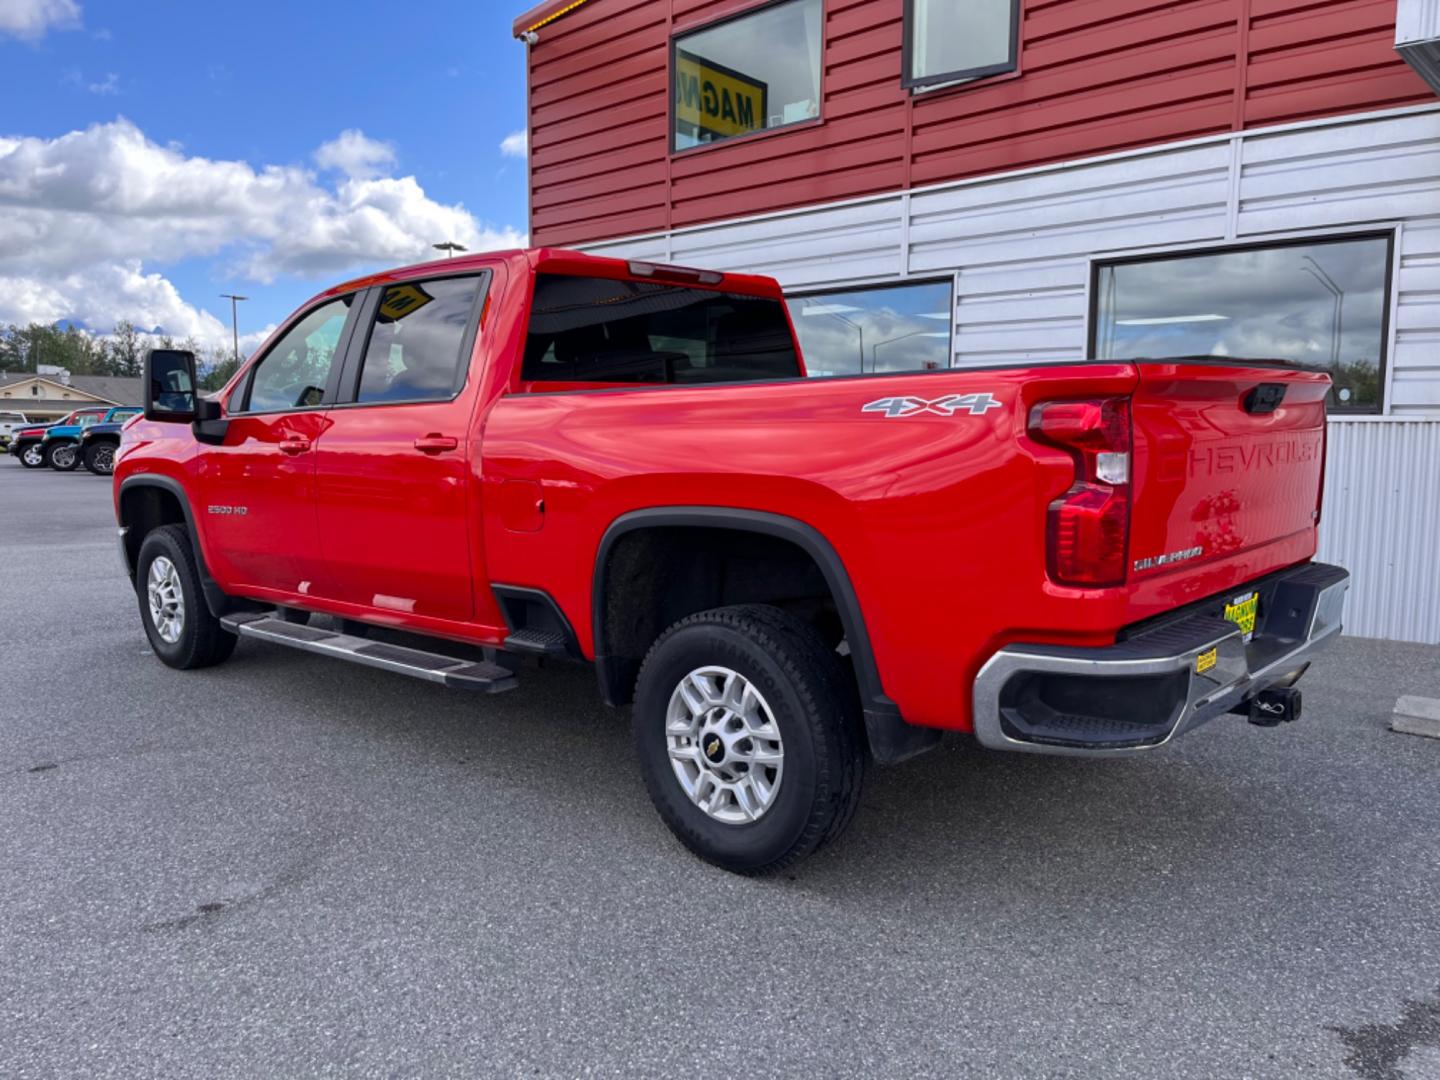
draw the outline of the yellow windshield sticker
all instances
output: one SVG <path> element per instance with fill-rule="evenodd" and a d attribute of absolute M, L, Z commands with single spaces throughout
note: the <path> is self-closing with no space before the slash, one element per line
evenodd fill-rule
<path fill-rule="evenodd" d="M 387 322 L 394 322 L 414 312 L 429 303 L 433 298 L 420 286 L 412 284 L 390 286 L 386 289 L 379 308 L 380 320 Z"/>

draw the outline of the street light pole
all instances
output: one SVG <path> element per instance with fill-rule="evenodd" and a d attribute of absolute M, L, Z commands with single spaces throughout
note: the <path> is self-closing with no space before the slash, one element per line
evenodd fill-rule
<path fill-rule="evenodd" d="M 447 258 L 452 258 L 455 252 L 467 252 L 468 248 L 452 241 L 447 241 L 433 244 L 432 247 L 447 253 Z"/>
<path fill-rule="evenodd" d="M 878 351 L 881 346 L 915 337 L 928 337 L 932 338 L 949 337 L 947 332 L 916 330 L 887 339 L 882 340 L 872 345 L 871 352 L 871 373 L 878 371 Z"/>
<path fill-rule="evenodd" d="M 223 298 L 231 299 L 232 305 L 232 333 L 234 353 L 234 358 L 238 367 L 240 360 L 238 346 L 238 302 L 248 300 L 249 297 L 232 294 L 221 294 Z"/>

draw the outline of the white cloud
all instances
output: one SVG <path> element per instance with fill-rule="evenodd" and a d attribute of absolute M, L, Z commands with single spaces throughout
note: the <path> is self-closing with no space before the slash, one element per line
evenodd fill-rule
<path fill-rule="evenodd" d="M 356 131 L 343 133 L 323 156 L 347 174 L 331 187 L 303 167 L 211 160 L 155 143 L 130 121 L 121 119 L 51 139 L 0 136 L 0 322 L 69 319 L 106 330 L 120 317 L 182 337 L 192 334 L 209 344 L 228 333 L 228 321 L 186 302 L 168 279 L 145 266 L 192 258 L 219 257 L 225 272 L 263 283 L 291 274 L 328 282 L 359 269 L 417 262 L 433 257 L 432 242 L 454 240 L 475 251 L 524 245 L 526 236 L 516 228 L 485 226 L 462 206 L 436 203 L 413 177 L 355 176 L 388 160 L 373 149 L 384 146 Z"/>
<path fill-rule="evenodd" d="M 504 138 L 499 145 L 502 155 L 509 157 L 524 159 L 528 156 L 528 133 L 522 130 L 511 133 Z"/>
<path fill-rule="evenodd" d="M 0 0 L 0 35 L 9 35 L 28 40 L 38 39 L 51 29 L 73 29 L 79 27 L 81 19 L 81 8 L 74 0 Z"/>
<path fill-rule="evenodd" d="M 357 129 L 346 129 L 335 139 L 321 145 L 314 153 L 314 161 L 323 169 L 335 169 L 352 178 L 369 178 L 388 173 L 395 163 L 396 157 L 394 149 L 390 144 L 369 138 Z"/>

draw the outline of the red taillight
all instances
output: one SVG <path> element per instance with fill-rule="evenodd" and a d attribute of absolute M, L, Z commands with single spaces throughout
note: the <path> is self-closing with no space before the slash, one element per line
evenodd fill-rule
<path fill-rule="evenodd" d="M 1130 478 L 1131 423 L 1129 401 L 1125 397 L 1041 402 L 1031 409 L 1028 430 L 1034 439 L 1069 451 L 1076 462 L 1076 479 L 1071 488 L 1050 504 L 1047 514 L 1047 552 L 1050 577 L 1060 584 L 1093 587 L 1122 585 L 1126 578 L 1130 508 Z"/>

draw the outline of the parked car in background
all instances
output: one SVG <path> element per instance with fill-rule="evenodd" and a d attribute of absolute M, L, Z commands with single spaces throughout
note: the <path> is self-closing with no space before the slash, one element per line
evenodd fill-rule
<path fill-rule="evenodd" d="M 194 355 L 157 349 L 146 358 L 146 417 L 125 427 L 113 487 L 122 550 L 154 655 L 176 669 L 219 664 L 242 635 L 475 692 L 514 688 L 523 655 L 564 655 L 594 663 L 603 700 L 632 705 L 639 767 L 658 812 L 681 841 L 706 860 L 743 873 L 774 872 L 841 833 L 855 808 L 866 761 L 899 762 L 958 730 L 997 750 L 1104 757 L 1144 754 L 1228 712 L 1265 727 L 1300 717 L 1299 677 L 1340 630 L 1348 573 L 1316 561 L 1328 375 L 1235 357 L 1044 364 L 808 379 L 779 284 L 766 278 L 539 249 L 457 259 L 365 277 L 322 294 L 296 312 L 212 401 L 198 398 Z M 484 663 L 455 653 L 454 641 L 493 650 Z"/>
<path fill-rule="evenodd" d="M 73 421 L 60 423 L 52 426 L 43 433 L 40 444 L 42 463 L 58 471 L 72 471 L 79 463 L 79 439 L 85 429 L 108 418 L 117 409 L 101 407 L 79 411 L 73 415 Z M 126 410 L 132 416 L 138 409 Z"/>
<path fill-rule="evenodd" d="M 20 460 L 21 464 L 28 468 L 40 468 L 44 463 L 40 444 L 46 432 L 53 427 L 75 422 L 83 410 L 77 410 L 57 421 L 27 425 L 16 430 L 6 451 Z"/>
<path fill-rule="evenodd" d="M 84 428 L 80 436 L 77 458 L 89 472 L 107 477 L 113 473 L 116 450 L 119 444 L 121 431 L 125 423 L 143 411 L 139 407 L 113 409 L 100 422 Z"/>
<path fill-rule="evenodd" d="M 7 448 L 15 433 L 21 428 L 29 426 L 30 422 L 22 412 L 0 412 L 0 449 Z"/>

